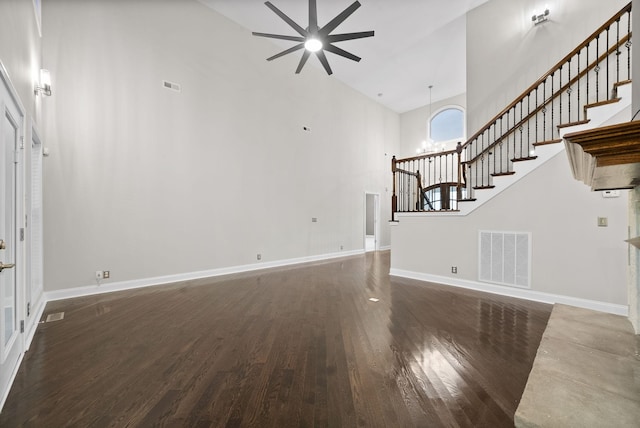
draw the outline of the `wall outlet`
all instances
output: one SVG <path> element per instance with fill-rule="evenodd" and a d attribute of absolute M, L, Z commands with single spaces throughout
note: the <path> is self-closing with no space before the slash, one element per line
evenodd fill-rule
<path fill-rule="evenodd" d="M 340 245 L 340 250 L 343 250 L 344 248 L 344 246 L 342 245 Z"/>
<path fill-rule="evenodd" d="M 109 279 L 110 277 L 110 271 L 106 270 L 108 271 L 103 271 L 103 278 L 105 279 Z"/>
<path fill-rule="evenodd" d="M 452 266 L 451 269 L 451 273 L 456 274 L 457 274 L 457 266 Z"/>
<path fill-rule="evenodd" d="M 257 255 L 257 259 L 259 262 L 262 258 L 262 255 L 258 253 Z"/>
<path fill-rule="evenodd" d="M 95 275 L 96 280 L 102 280 L 103 278 L 103 271 L 97 271 L 96 270 Z"/>

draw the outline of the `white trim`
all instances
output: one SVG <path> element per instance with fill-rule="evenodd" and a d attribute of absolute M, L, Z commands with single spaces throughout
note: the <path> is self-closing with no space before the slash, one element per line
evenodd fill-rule
<path fill-rule="evenodd" d="M 24 302 L 31 302 L 33 309 L 34 301 L 43 300 L 44 295 L 43 248 L 43 234 L 44 230 L 43 219 L 43 179 L 42 175 L 43 171 L 43 143 L 36 123 L 32 117 L 31 122 L 31 143 L 29 151 L 30 155 L 29 170 L 29 185 L 28 198 L 26 198 L 29 222 L 25 225 L 26 235 L 26 245 L 27 257 L 26 264 L 28 268 L 26 275 L 27 284 L 26 282 L 25 292 L 30 297 Z M 39 222 L 34 221 L 34 194 L 38 192 L 34 192 L 34 183 L 39 187 L 39 196 L 37 202 L 40 210 Z M 34 271 L 38 272 L 39 281 L 40 283 L 35 296 L 33 291 L 34 277 Z M 33 234 L 36 225 L 39 225 L 40 239 L 35 242 Z M 36 160 L 39 164 L 39 174 L 36 181 L 34 178 L 34 163 Z M 34 258 L 34 247 L 38 250 L 39 257 Z M 39 272 L 34 269 L 34 260 L 37 260 L 37 265 Z M 37 157 L 34 157 L 34 149 L 37 149 Z M 26 154 L 27 148 L 24 149 Z"/>
<path fill-rule="evenodd" d="M 7 87 L 9 91 L 9 94 L 18 107 L 22 116 L 24 122 L 25 122 L 26 110 L 20 98 L 19 97 L 18 92 L 13 84 L 9 74 L 4 65 L 0 60 L 0 78 Z M 24 128 L 23 131 L 24 134 Z"/>
<path fill-rule="evenodd" d="M 14 237 L 15 252 L 13 262 L 16 266 L 14 275 L 16 286 L 14 293 L 15 305 L 14 309 L 16 323 L 24 319 L 24 307 L 26 287 L 25 278 L 25 242 L 18 239 L 21 228 L 26 228 L 24 212 L 25 190 L 25 153 L 24 149 L 27 125 L 26 110 L 4 64 L 0 60 L 0 82 L 5 89 L 8 99 L 2 98 L 0 102 L 0 110 L 6 114 L 10 108 L 15 108 L 17 115 L 12 114 L 8 119 L 14 123 L 20 140 L 15 148 L 15 176 L 14 189 L 15 195 L 14 220 Z M 13 346 L 20 346 L 19 352 L 21 360 L 24 350 L 24 336 L 19 330 L 18 323 L 8 342 L 4 336 L 4 327 L 0 333 L 2 337 L 0 344 L 0 365 L 4 365 Z M 11 382 L 7 385 L 10 389 Z"/>
<path fill-rule="evenodd" d="M 7 399 L 10 391 L 12 387 L 23 359 L 25 352 L 21 352 L 15 365 L 14 369 L 9 377 L 9 381 L 7 385 L 8 385 L 5 391 L 2 391 L 2 395 L 0 398 L 0 411 L 2 410 Z"/>
<path fill-rule="evenodd" d="M 312 262 L 364 254 L 364 249 L 356 250 L 290 259 L 223 268 L 148 278 L 117 282 L 100 285 L 92 285 L 45 292 L 45 299 L 47 302 L 85 296 L 128 290 L 184 281 L 232 274 Z"/>
<path fill-rule="evenodd" d="M 391 268 L 390 275 L 393 276 L 429 282 L 447 285 L 489 293 L 505 296 L 552 304 L 559 303 L 614 314 L 624 316 L 628 316 L 628 306 L 573 297 L 511 287 L 490 284 L 423 273 Z"/>
<path fill-rule="evenodd" d="M 45 310 L 46 302 L 44 294 L 42 294 L 39 299 L 37 305 L 34 309 L 29 318 L 29 322 L 26 327 L 25 336 L 25 352 L 29 350 L 34 336 L 40 320 Z"/>
<path fill-rule="evenodd" d="M 449 146 L 457 144 L 460 141 L 464 143 L 467 139 L 467 125 L 466 108 L 460 105 L 456 104 L 449 104 L 444 106 L 443 106 L 431 113 L 427 121 L 426 137 L 426 141 L 431 142 L 436 145 L 441 144 L 447 145 L 447 150 L 450 150 Z M 459 137 L 448 140 L 440 141 L 435 141 L 431 139 L 431 123 L 432 119 L 442 112 L 451 109 L 460 110 L 463 114 L 462 124 L 463 126 L 463 135 Z"/>

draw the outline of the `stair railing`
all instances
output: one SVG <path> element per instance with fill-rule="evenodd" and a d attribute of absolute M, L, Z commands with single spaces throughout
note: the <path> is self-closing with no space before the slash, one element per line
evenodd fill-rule
<path fill-rule="evenodd" d="M 458 209 L 458 203 L 474 200 L 474 191 L 493 188 L 494 177 L 514 174 L 512 163 L 537 159 L 535 152 L 537 146 L 561 142 L 559 128 L 588 122 L 586 115 L 587 108 L 617 101 L 617 87 L 631 81 L 631 3 L 629 3 L 566 56 L 470 138 L 455 151 L 433 153 L 402 159 L 392 158 L 392 169 L 394 176 L 394 192 L 392 196 L 392 213 L 395 220 L 395 212 L 434 211 L 449 211 Z M 426 191 L 440 187 L 440 196 L 447 193 L 449 199 L 446 204 L 425 204 Z M 409 185 L 408 177 L 413 177 L 413 183 Z M 423 182 L 414 182 L 419 176 Z"/>

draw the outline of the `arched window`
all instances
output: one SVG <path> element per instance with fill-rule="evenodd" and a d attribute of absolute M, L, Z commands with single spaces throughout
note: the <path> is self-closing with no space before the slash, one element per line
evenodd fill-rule
<path fill-rule="evenodd" d="M 464 111 L 461 107 L 455 106 L 450 106 L 442 109 L 436 112 L 430 117 L 427 128 L 427 137 L 428 144 L 432 145 L 437 151 L 441 150 L 454 149 L 457 142 L 462 141 L 466 138 L 465 115 Z"/>

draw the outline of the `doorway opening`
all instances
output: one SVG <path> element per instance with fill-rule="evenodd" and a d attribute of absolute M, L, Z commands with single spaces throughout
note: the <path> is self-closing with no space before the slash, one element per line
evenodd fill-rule
<path fill-rule="evenodd" d="M 365 252 L 376 251 L 379 249 L 379 203 L 379 193 L 367 193 L 365 195 L 365 217 L 364 244 Z"/>

